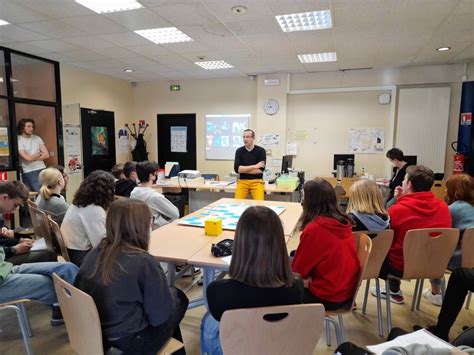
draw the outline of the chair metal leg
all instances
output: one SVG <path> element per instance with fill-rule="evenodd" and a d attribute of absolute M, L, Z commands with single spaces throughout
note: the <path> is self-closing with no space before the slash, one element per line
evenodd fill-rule
<path fill-rule="evenodd" d="M 331 347 L 331 342 L 330 325 L 330 321 L 326 318 L 325 317 L 326 339 L 328 348 L 330 345 Z"/>
<path fill-rule="evenodd" d="M 338 315 L 339 328 L 340 332 L 340 340 L 338 346 L 344 342 L 345 342 L 345 335 L 344 328 L 343 319 L 342 315 Z"/>
<path fill-rule="evenodd" d="M 465 309 L 469 310 L 467 309 L 469 309 L 472 295 L 472 292 L 470 291 L 468 291 L 468 294 L 465 306 Z"/>
<path fill-rule="evenodd" d="M 418 292 L 420 281 L 421 280 L 417 279 L 416 282 L 414 291 L 413 296 L 412 302 L 411 311 L 414 311 L 416 305 Z"/>
<path fill-rule="evenodd" d="M 378 277 L 377 279 L 375 279 L 376 284 L 377 304 L 377 312 L 378 328 L 379 336 L 383 337 L 383 333 L 382 316 L 381 304 L 380 285 Z"/>
<path fill-rule="evenodd" d="M 25 348 L 27 355 L 31 355 L 34 353 L 33 352 L 30 345 L 29 338 L 28 326 L 26 321 L 25 320 L 21 310 L 17 305 L 8 305 L 1 308 L 6 309 L 13 309 L 16 313 L 20 327 L 21 332 Z"/>
<path fill-rule="evenodd" d="M 389 282 L 388 279 L 385 283 L 386 293 L 386 303 L 387 323 L 387 334 L 389 334 L 392 328 L 391 313 L 390 291 L 390 289 Z"/>
<path fill-rule="evenodd" d="M 416 310 L 420 310 L 420 305 L 423 292 L 423 289 L 424 279 L 421 279 L 420 282 L 420 284 L 418 292 L 416 307 Z"/>
<path fill-rule="evenodd" d="M 33 335 L 31 328 L 31 325 L 27 316 L 26 309 L 23 303 L 19 303 L 18 306 L 20 310 L 22 316 L 24 320 L 27 327 L 27 330 L 29 337 L 32 337 Z"/>
<path fill-rule="evenodd" d="M 366 282 L 366 287 L 364 297 L 363 305 L 362 310 L 362 314 L 366 314 L 366 310 L 367 306 L 368 297 L 370 286 L 370 279 L 367 279 Z"/>
<path fill-rule="evenodd" d="M 330 323 L 334 325 L 336 336 L 336 345 L 338 346 L 342 343 L 341 340 L 341 329 L 337 321 L 331 317 L 327 316 L 325 319 L 327 327 L 326 329 L 329 329 L 328 325 Z M 330 340 L 328 343 L 328 346 L 330 346 Z M 328 334 L 327 332 L 326 334 Z"/>
<path fill-rule="evenodd" d="M 444 298 L 446 290 L 446 282 L 444 276 L 441 280 L 441 294 L 442 300 L 443 302 Z"/>

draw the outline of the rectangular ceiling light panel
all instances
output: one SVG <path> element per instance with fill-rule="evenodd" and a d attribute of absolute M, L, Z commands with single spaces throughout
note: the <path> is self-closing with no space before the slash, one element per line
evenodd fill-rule
<path fill-rule="evenodd" d="M 161 28 L 141 30 L 133 31 L 143 37 L 157 44 L 175 43 L 184 42 L 189 42 L 194 40 L 188 36 L 184 33 L 175 27 L 168 27 L 166 28 Z"/>
<path fill-rule="evenodd" d="M 284 32 L 304 31 L 313 30 L 332 28 L 332 23 L 331 14 L 330 10 L 324 10 L 322 11 L 317 11 L 311 12 L 290 14 L 275 16 L 279 24 Z"/>
<path fill-rule="evenodd" d="M 234 66 L 226 62 L 227 61 L 211 61 L 195 62 L 195 64 L 207 70 L 212 70 L 225 69 L 234 68 Z"/>
<path fill-rule="evenodd" d="M 117 12 L 138 9 L 143 7 L 138 1 L 134 0 L 76 0 L 77 3 L 88 8 L 93 11 L 100 14 Z"/>
<path fill-rule="evenodd" d="M 6 21 L 0 19 L 0 26 L 7 25 L 10 23 Z"/>
<path fill-rule="evenodd" d="M 299 59 L 301 63 L 311 63 L 330 62 L 337 61 L 337 57 L 336 52 L 327 52 L 323 53 L 318 53 L 306 54 L 298 55 L 298 59 Z"/>

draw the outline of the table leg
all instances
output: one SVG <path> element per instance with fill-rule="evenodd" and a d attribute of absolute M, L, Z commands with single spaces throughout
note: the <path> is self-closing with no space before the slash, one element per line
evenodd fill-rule
<path fill-rule="evenodd" d="M 174 286 L 175 282 L 175 269 L 176 271 L 175 263 L 173 262 L 167 262 L 167 266 L 168 270 L 167 277 L 169 286 Z"/>

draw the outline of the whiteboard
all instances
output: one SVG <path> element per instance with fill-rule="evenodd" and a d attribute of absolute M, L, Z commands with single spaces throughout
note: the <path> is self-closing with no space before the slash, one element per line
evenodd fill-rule
<path fill-rule="evenodd" d="M 450 97 L 450 87 L 432 87 L 430 88 L 411 88 L 401 89 L 399 93 L 399 100 L 397 126 L 395 142 L 395 146 L 403 151 L 405 155 L 417 155 L 417 163 L 428 167 L 436 173 L 444 173 L 449 115 Z"/>

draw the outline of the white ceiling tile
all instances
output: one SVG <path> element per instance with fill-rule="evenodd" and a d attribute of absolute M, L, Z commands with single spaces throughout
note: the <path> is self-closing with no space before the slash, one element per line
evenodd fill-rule
<path fill-rule="evenodd" d="M 16 25 L 11 24 L 9 25 L 0 26 L 0 36 L 4 36 L 9 37 L 13 39 L 18 42 L 30 41 L 47 39 L 47 37 L 21 27 Z"/>
<path fill-rule="evenodd" d="M 108 42 L 124 47 L 130 46 L 149 45 L 151 42 L 143 37 L 138 35 L 133 32 L 122 32 L 119 33 L 99 35 L 100 38 Z"/>
<path fill-rule="evenodd" d="M 191 68 L 191 69 L 195 67 L 194 61 L 190 60 L 188 60 L 178 55 L 172 54 L 170 55 L 166 55 L 155 57 L 154 60 L 159 63 L 170 67 L 176 69 L 180 70 L 181 69 Z"/>
<path fill-rule="evenodd" d="M 450 51 L 442 52 L 436 51 L 436 46 L 430 47 L 432 48 L 427 48 L 417 54 L 415 60 L 414 58 L 414 63 L 443 63 L 450 62 L 469 47 L 473 42 L 453 42 L 455 43 L 450 43 L 451 49 Z"/>
<path fill-rule="evenodd" d="M 76 16 L 87 15 L 93 14 L 94 12 L 79 4 L 74 1 L 70 0 L 15 0 L 15 3 L 23 6 L 28 9 L 33 10 L 53 18 L 59 18 Z"/>
<path fill-rule="evenodd" d="M 93 51 L 102 55 L 109 58 L 128 58 L 137 56 L 137 54 L 124 48 L 123 48 L 117 46 L 113 47 L 105 48 L 100 48 L 92 49 Z"/>
<path fill-rule="evenodd" d="M 85 49 L 77 49 L 75 50 L 67 51 L 60 53 L 73 58 L 77 61 L 89 61 L 93 60 L 106 59 L 104 56 L 91 50 Z"/>
<path fill-rule="evenodd" d="M 127 58 L 123 58 L 119 60 L 128 66 L 134 67 L 139 66 L 151 66 L 156 65 L 158 61 L 153 60 L 145 57 L 139 56 L 135 56 L 137 57 Z"/>
<path fill-rule="evenodd" d="M 183 53 L 191 53 L 209 51 L 208 47 L 198 42 L 194 41 L 191 42 L 163 44 L 162 46 L 166 48 L 170 51 L 174 53 L 182 54 Z"/>
<path fill-rule="evenodd" d="M 50 17 L 15 3 L 10 0 L 2 0 L 0 3 L 0 8 L 1 18 L 7 21 L 12 24 L 18 24 L 22 23 L 29 22 L 41 21 L 50 19 Z"/>
<path fill-rule="evenodd" d="M 17 43 L 8 43 L 3 45 L 3 46 L 19 51 L 31 54 L 40 55 L 51 52 L 49 50 L 36 46 L 29 42 L 19 42 Z"/>
<path fill-rule="evenodd" d="M 339 64 L 336 62 L 326 62 L 322 63 L 317 63 L 303 64 L 303 65 L 307 72 L 331 71 L 332 71 L 340 69 L 339 68 Z"/>
<path fill-rule="evenodd" d="M 245 21 L 250 19 L 259 17 L 266 16 L 271 13 L 270 8 L 265 1 L 257 0 L 240 0 L 237 2 L 233 0 L 229 1 L 223 0 L 203 0 L 204 5 L 220 20 L 224 22 L 231 21 Z M 236 5 L 245 6 L 247 9 L 246 13 L 242 14 L 236 14 L 232 12 L 232 7 Z"/>
<path fill-rule="evenodd" d="M 207 8 L 207 7 L 200 3 L 188 3 L 175 1 L 177 2 L 167 2 L 160 6 L 151 8 L 160 16 L 181 29 L 179 26 L 184 25 L 200 25 L 218 22 L 218 20 Z"/>
<path fill-rule="evenodd" d="M 161 45 L 155 44 L 145 44 L 147 45 L 134 46 L 130 46 L 124 47 L 131 51 L 148 57 L 152 57 L 160 55 L 171 54 L 171 53 L 168 49 Z"/>
<path fill-rule="evenodd" d="M 62 21 L 68 24 L 78 28 L 83 31 L 89 34 L 102 34 L 122 32 L 126 31 L 125 27 L 101 15 L 96 14 L 92 15 L 75 17 L 64 18 Z"/>
<path fill-rule="evenodd" d="M 92 49 L 113 47 L 115 45 L 111 43 L 101 39 L 96 36 L 88 35 L 84 36 L 82 36 L 63 38 L 62 40 L 69 43 L 82 48 Z"/>
<path fill-rule="evenodd" d="M 330 9 L 330 0 L 295 0 L 291 1 L 285 0 L 266 0 L 271 10 L 274 15 L 279 15 L 296 13 L 317 11 L 326 10 Z"/>
<path fill-rule="evenodd" d="M 16 41 L 12 38 L 6 36 L 0 35 L 0 44 L 9 43 L 15 42 Z"/>
<path fill-rule="evenodd" d="M 287 38 L 288 38 L 292 45 L 299 54 L 317 53 L 326 52 L 331 52 L 336 50 L 336 44 L 334 40 L 334 33 L 330 28 L 325 30 L 313 31 L 306 31 L 298 33 L 286 33 Z"/>
<path fill-rule="evenodd" d="M 83 62 L 85 63 L 92 66 L 100 68 L 107 68 L 120 69 L 122 70 L 126 68 L 126 66 L 121 60 L 117 59 L 112 59 L 108 58 L 110 59 L 103 59 L 87 61 Z"/>
<path fill-rule="evenodd" d="M 61 63 L 69 63 L 75 60 L 75 59 L 65 55 L 58 53 L 44 53 L 46 54 L 41 54 L 41 58 L 42 57 L 60 62 Z"/>
<path fill-rule="evenodd" d="M 255 18 L 247 20 L 230 22 L 225 22 L 229 29 L 237 36 L 257 35 L 264 34 L 276 34 L 282 32 L 280 27 L 275 18 L 267 15 L 266 17 Z"/>
<path fill-rule="evenodd" d="M 157 13 L 145 8 L 143 8 L 134 10 L 118 12 L 103 15 L 131 30 L 138 30 L 156 28 L 167 27 L 171 27 L 171 24 L 159 16 Z"/>
<path fill-rule="evenodd" d="M 215 39 L 221 38 L 232 37 L 234 36 L 230 30 L 222 23 L 218 22 L 201 25 L 186 25 L 180 26 L 180 30 L 185 33 L 196 41 L 201 41 L 199 42 L 207 41 L 211 41 Z"/>
<path fill-rule="evenodd" d="M 466 59 L 468 59 L 472 61 L 474 58 L 474 44 L 472 44 L 467 47 L 461 52 L 456 55 L 453 59 L 457 61 L 466 61 Z"/>
<path fill-rule="evenodd" d="M 22 27 L 40 34 L 52 38 L 61 38 L 73 36 L 77 36 L 84 35 L 84 32 L 72 26 L 58 20 L 54 20 L 48 21 L 25 23 L 20 25 Z"/>
<path fill-rule="evenodd" d="M 283 33 L 279 34 L 267 35 L 262 35 L 244 36 L 239 38 L 252 50 L 258 54 L 271 54 L 280 55 L 281 53 L 294 52 L 294 49 L 289 41 L 285 35 Z"/>
<path fill-rule="evenodd" d="M 226 58 L 219 53 L 217 52 L 195 52 L 193 53 L 189 53 L 181 54 L 182 57 L 192 62 L 201 61 L 211 61 L 226 60 Z M 204 57 L 204 59 L 199 59 L 199 57 Z"/>
<path fill-rule="evenodd" d="M 61 40 L 53 39 L 49 40 L 44 40 L 29 42 L 28 43 L 40 48 L 53 52 L 60 52 L 74 50 L 78 48 L 73 45 L 68 43 Z"/>

